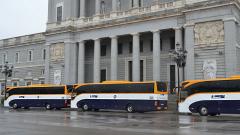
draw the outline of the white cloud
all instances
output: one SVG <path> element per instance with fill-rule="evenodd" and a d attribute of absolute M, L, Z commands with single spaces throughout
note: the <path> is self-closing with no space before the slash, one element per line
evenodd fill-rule
<path fill-rule="evenodd" d="M 46 30 L 47 17 L 48 13 L 48 0 L 0 0 L 0 29 L 0 39 L 8 38 L 18 36 L 36 33 L 43 32 Z"/>

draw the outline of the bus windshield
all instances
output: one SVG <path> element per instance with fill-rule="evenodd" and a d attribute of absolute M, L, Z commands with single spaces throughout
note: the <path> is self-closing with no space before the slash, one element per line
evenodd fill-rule
<path fill-rule="evenodd" d="M 188 96 L 188 91 L 184 90 L 181 90 L 180 93 L 180 102 L 183 102 Z"/>
<path fill-rule="evenodd" d="M 167 92 L 167 87 L 166 83 L 162 82 L 157 82 L 157 88 L 159 92 Z"/>

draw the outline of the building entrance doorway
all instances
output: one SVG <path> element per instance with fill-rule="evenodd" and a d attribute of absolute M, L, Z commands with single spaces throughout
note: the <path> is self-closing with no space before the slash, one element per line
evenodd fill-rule
<path fill-rule="evenodd" d="M 176 66 L 174 65 L 170 65 L 170 89 L 171 91 L 175 88 L 176 84 Z"/>

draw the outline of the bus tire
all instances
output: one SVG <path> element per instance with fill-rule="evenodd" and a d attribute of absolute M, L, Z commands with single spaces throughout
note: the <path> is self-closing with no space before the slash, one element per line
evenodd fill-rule
<path fill-rule="evenodd" d="M 99 109 L 93 109 L 94 112 L 99 112 Z"/>
<path fill-rule="evenodd" d="M 89 109 L 89 107 L 86 103 L 82 105 L 82 110 L 84 111 L 88 111 Z"/>
<path fill-rule="evenodd" d="M 46 104 L 45 106 L 46 110 L 51 110 L 51 105 L 50 104 Z"/>
<path fill-rule="evenodd" d="M 134 112 L 134 108 L 133 105 L 129 104 L 128 104 L 126 108 L 126 111 L 129 113 L 133 113 Z"/>
<path fill-rule="evenodd" d="M 23 107 L 23 109 L 28 110 L 30 108 L 28 107 Z"/>
<path fill-rule="evenodd" d="M 204 106 L 200 106 L 202 107 L 199 107 L 199 114 L 202 116 L 208 116 L 208 108 Z"/>
<path fill-rule="evenodd" d="M 17 103 L 13 103 L 12 108 L 14 109 L 18 109 L 19 107 Z"/>
<path fill-rule="evenodd" d="M 217 114 L 215 113 L 211 113 L 210 116 L 217 116 Z"/>

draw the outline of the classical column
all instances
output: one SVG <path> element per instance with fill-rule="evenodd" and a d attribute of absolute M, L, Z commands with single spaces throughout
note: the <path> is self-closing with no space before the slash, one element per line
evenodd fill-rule
<path fill-rule="evenodd" d="M 117 80 L 117 63 L 118 49 L 118 39 L 115 35 L 114 37 L 111 37 L 111 80 Z"/>
<path fill-rule="evenodd" d="M 50 78 L 49 74 L 50 76 L 50 44 L 46 44 L 45 46 L 46 52 L 45 67 L 45 75 L 44 73 L 45 78 L 45 82 L 46 84 L 50 84 L 49 76 Z"/>
<path fill-rule="evenodd" d="M 119 0 L 112 0 L 112 12 L 117 12 L 117 3 L 118 5 L 117 1 Z"/>
<path fill-rule="evenodd" d="M 182 31 L 182 27 L 176 27 L 175 29 L 175 50 L 178 51 L 176 50 L 180 48 L 177 48 L 176 44 L 177 45 L 178 43 L 180 46 L 179 47 L 181 48 L 183 48 L 183 40 Z M 180 76 L 179 79 L 180 77 L 180 82 L 184 81 L 184 74 L 183 76 L 184 70 L 183 72 L 184 68 L 182 66 L 179 71 Z"/>
<path fill-rule="evenodd" d="M 225 49 L 225 67 L 226 77 L 229 77 L 235 75 L 239 72 L 237 65 L 238 61 L 236 60 L 238 59 L 237 54 L 237 49 L 236 45 L 238 44 L 237 41 L 239 40 L 236 38 L 240 36 L 238 35 L 237 34 L 237 26 L 236 22 L 237 22 L 236 18 L 227 18 L 225 19 L 224 20 L 224 31 L 225 39 L 224 37 Z"/>
<path fill-rule="evenodd" d="M 160 31 L 153 31 L 153 80 L 158 81 L 162 80 L 161 79 L 161 75 L 160 70 L 161 72 L 160 68 L 161 70 L 161 60 L 160 53 L 161 55 L 160 45 L 161 47 L 160 43 L 161 45 L 160 38 Z"/>
<path fill-rule="evenodd" d="M 96 83 L 100 82 L 100 47 L 101 49 L 100 43 L 100 39 L 96 39 L 94 42 L 94 75 L 93 73 L 94 77 L 93 75 L 94 81 Z"/>
<path fill-rule="evenodd" d="M 186 71 L 185 74 L 185 80 L 194 80 L 195 78 L 195 66 L 194 49 L 194 25 L 192 24 L 186 24 L 185 27 L 185 48 L 188 53 L 187 54 L 185 70 Z"/>
<path fill-rule="evenodd" d="M 64 57 L 65 65 L 64 63 L 65 73 L 64 71 L 65 84 L 76 84 L 77 82 L 77 44 L 75 42 L 67 41 L 66 43 L 65 41 Z"/>
<path fill-rule="evenodd" d="M 101 10 L 101 0 L 95 0 L 95 15 L 99 15 Z"/>
<path fill-rule="evenodd" d="M 78 54 L 79 52 L 78 57 L 78 83 L 84 83 L 85 81 L 84 77 L 85 79 L 85 41 L 81 41 L 80 43 L 79 41 L 79 45 L 78 48 L 79 46 L 78 50 L 79 48 Z"/>
<path fill-rule="evenodd" d="M 80 0 L 80 18 L 84 18 L 86 15 L 86 7 L 85 9 L 86 5 L 85 2 L 87 1 L 83 0 Z"/>
<path fill-rule="evenodd" d="M 140 34 L 138 33 L 132 34 L 133 36 L 133 67 L 132 65 L 133 69 L 133 81 L 140 81 Z"/>

